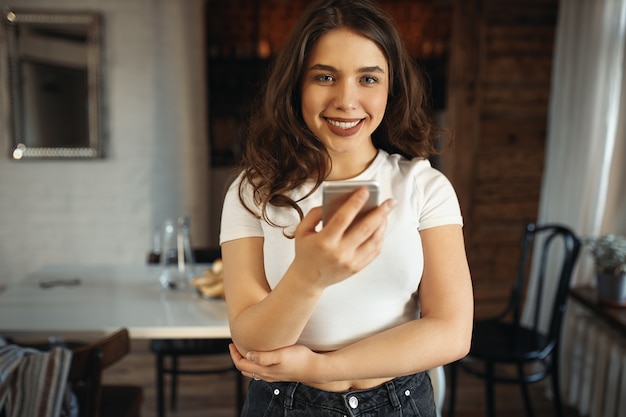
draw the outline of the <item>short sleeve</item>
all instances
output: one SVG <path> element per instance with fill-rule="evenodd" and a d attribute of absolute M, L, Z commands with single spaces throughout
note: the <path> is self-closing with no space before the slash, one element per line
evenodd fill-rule
<path fill-rule="evenodd" d="M 461 213 L 460 207 L 456 193 L 450 181 L 439 171 L 428 164 L 417 177 L 417 185 L 421 190 L 420 194 L 423 199 L 419 215 L 419 230 L 422 230 L 434 227 L 453 224 L 463 225 L 463 219 Z"/>
<path fill-rule="evenodd" d="M 253 213 L 244 206 L 239 196 L 240 190 L 239 186 L 243 175 L 239 175 L 237 179 L 231 184 L 225 196 L 222 210 L 220 234 L 220 245 L 225 242 L 248 237 L 262 237 L 264 236 L 260 218 L 258 214 Z M 249 183 L 245 183 L 241 191 L 242 197 L 247 203 L 251 209 L 256 210 L 256 206 L 252 205 L 252 188 Z"/>

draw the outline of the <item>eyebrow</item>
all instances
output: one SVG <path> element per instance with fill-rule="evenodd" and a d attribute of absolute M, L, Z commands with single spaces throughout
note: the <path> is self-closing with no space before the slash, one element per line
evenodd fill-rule
<path fill-rule="evenodd" d="M 356 72 L 363 73 L 370 73 L 374 72 L 379 73 L 384 73 L 384 71 L 381 67 L 374 65 L 376 66 L 368 66 L 359 68 Z M 326 71 L 337 72 L 338 70 L 334 67 L 329 65 L 321 64 L 315 64 L 308 69 L 311 70 L 321 70 Z"/>

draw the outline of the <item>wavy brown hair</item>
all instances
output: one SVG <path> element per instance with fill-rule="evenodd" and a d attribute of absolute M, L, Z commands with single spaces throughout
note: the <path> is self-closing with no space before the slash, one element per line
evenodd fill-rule
<path fill-rule="evenodd" d="M 275 225 L 267 215 L 267 206 L 292 207 L 303 217 L 302 210 L 288 193 L 312 178 L 316 184 L 307 196 L 318 188 L 330 171 L 331 161 L 325 146 L 307 127 L 301 113 L 301 84 L 310 51 L 319 38 L 332 29 L 346 28 L 374 42 L 384 54 L 389 66 L 389 92 L 386 111 L 381 124 L 372 135 L 373 145 L 390 153 L 398 153 L 409 159 L 417 157 L 427 158 L 436 152 L 436 143 L 440 133 L 430 114 L 424 78 L 408 53 L 390 17 L 376 5 L 367 0 L 320 0 L 311 4 L 303 13 L 274 62 L 264 89 L 253 109 L 242 143 L 241 167 L 244 175 L 240 184 L 240 199 L 245 179 L 253 186 L 253 202 L 261 207 L 261 217 L 270 224 Z"/>

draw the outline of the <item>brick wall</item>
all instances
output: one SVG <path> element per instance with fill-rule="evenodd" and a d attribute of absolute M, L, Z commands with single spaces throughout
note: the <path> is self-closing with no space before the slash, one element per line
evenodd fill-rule
<path fill-rule="evenodd" d="M 202 0 L 150 0 L 31 0 L 19 3 L 21 8 L 57 10 L 99 10 L 104 16 L 104 128 L 106 136 L 104 159 L 88 161 L 60 160 L 10 161 L 6 119 L 0 119 L 0 282 L 9 282 L 46 264 L 126 262 L 143 262 L 149 247 L 151 231 L 167 217 L 186 214 L 191 216 L 192 236 L 198 245 L 205 245 L 218 232 L 209 230 L 209 192 L 205 111 L 204 80 L 204 45 Z M 15 0 L 0 0 L 0 8 L 15 5 Z"/>

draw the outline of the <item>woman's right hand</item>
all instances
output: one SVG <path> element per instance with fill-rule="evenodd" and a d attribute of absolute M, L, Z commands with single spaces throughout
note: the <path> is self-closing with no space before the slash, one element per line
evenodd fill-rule
<path fill-rule="evenodd" d="M 392 200 L 386 201 L 353 224 L 354 219 L 367 199 L 368 191 L 364 189 L 356 192 L 340 208 L 322 230 L 315 229 L 321 221 L 322 207 L 313 208 L 295 229 L 295 257 L 282 278 L 274 287 L 270 289 L 264 270 L 263 239 L 258 237 L 233 240 L 222 244 L 225 289 L 232 337 L 239 351 L 243 354 L 250 350 L 269 351 L 296 344 L 304 328 L 326 288 L 348 278 L 369 264 L 380 252 L 385 232 L 387 215 L 395 204 Z"/>
<path fill-rule="evenodd" d="M 367 201 L 370 192 L 365 188 L 360 188 L 352 194 L 327 223 L 321 231 L 315 231 L 321 220 L 322 208 L 318 207 L 311 210 L 303 219 L 296 229 L 295 234 L 295 258 L 291 266 L 296 275 L 308 280 L 307 284 L 312 285 L 321 290 L 342 281 L 358 272 L 374 260 L 380 252 L 382 245 L 387 223 L 387 216 L 396 204 L 395 200 L 390 198 L 364 216 L 355 221 L 360 210 Z"/>

